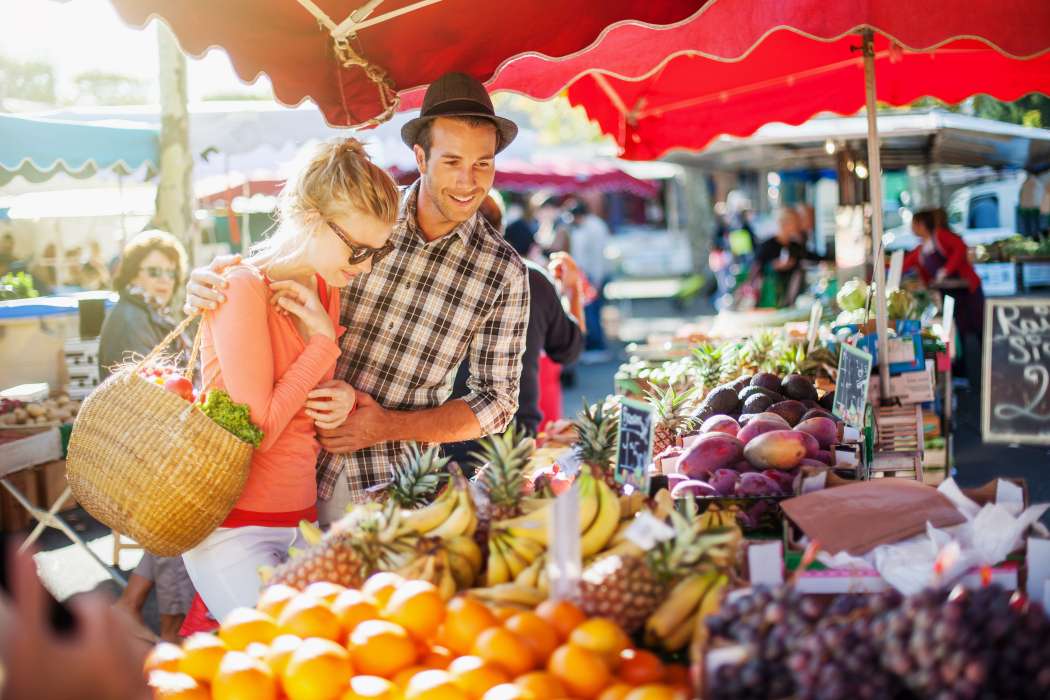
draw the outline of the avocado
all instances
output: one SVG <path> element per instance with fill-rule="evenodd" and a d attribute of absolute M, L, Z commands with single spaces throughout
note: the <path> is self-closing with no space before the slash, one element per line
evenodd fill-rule
<path fill-rule="evenodd" d="M 816 401 L 818 397 L 817 392 L 812 380 L 797 374 L 790 374 L 783 381 L 783 387 L 784 395 L 791 399 L 799 401 L 810 400 Z"/>
<path fill-rule="evenodd" d="M 784 396 L 774 391 L 761 387 L 752 385 L 744 388 L 738 395 L 741 401 L 745 401 L 752 396 L 758 395 L 765 396 L 771 399 L 774 403 L 785 400 Z"/>
<path fill-rule="evenodd" d="M 750 384 L 754 386 L 762 387 L 778 393 L 782 392 L 782 386 L 780 377 L 773 373 L 765 372 L 761 372 L 752 377 Z"/>
<path fill-rule="evenodd" d="M 757 393 L 753 393 L 744 401 L 742 411 L 745 413 L 760 413 L 765 411 L 771 406 L 779 402 L 775 399 L 766 395 Z"/>

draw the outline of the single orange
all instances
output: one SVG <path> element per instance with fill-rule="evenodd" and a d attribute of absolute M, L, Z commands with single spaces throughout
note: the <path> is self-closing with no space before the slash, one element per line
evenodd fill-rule
<path fill-rule="evenodd" d="M 211 684 L 212 700 L 277 700 L 277 684 L 270 668 L 261 661 L 241 652 L 234 651 L 225 655 Z"/>
<path fill-rule="evenodd" d="M 267 644 L 279 634 L 276 623 L 272 617 L 252 608 L 236 608 L 225 617 L 220 626 L 218 635 L 230 650 L 243 651 L 252 641 Z"/>
<path fill-rule="evenodd" d="M 335 583 L 326 581 L 320 581 L 309 584 L 303 592 L 307 595 L 310 595 L 319 599 L 330 605 L 334 602 L 339 595 L 347 589 L 345 587 Z"/>
<path fill-rule="evenodd" d="M 496 606 L 492 608 L 493 614 L 500 623 L 503 623 L 510 618 L 523 611 L 519 608 L 508 606 Z"/>
<path fill-rule="evenodd" d="M 217 671 L 220 663 L 227 650 L 226 644 L 221 640 L 212 634 L 196 633 L 184 640 L 182 647 L 184 655 L 179 664 L 179 670 L 197 680 L 208 684 Z"/>
<path fill-rule="evenodd" d="M 573 603 L 563 600 L 547 600 L 540 604 L 534 612 L 554 627 L 562 641 L 568 640 L 570 634 L 576 627 L 587 619 L 586 615 Z"/>
<path fill-rule="evenodd" d="M 290 657 L 282 675 L 282 687 L 289 700 L 334 700 L 340 696 L 347 686 L 352 675 L 350 656 L 344 647 L 329 639 L 311 638 L 303 642 Z"/>
<path fill-rule="evenodd" d="M 599 700 L 624 700 L 633 687 L 625 683 L 619 682 L 606 688 L 597 699 Z"/>
<path fill-rule="evenodd" d="M 161 642 L 154 646 L 146 657 L 143 668 L 144 676 L 148 678 L 151 672 L 158 670 L 174 673 L 179 671 L 180 664 L 185 655 L 184 651 L 177 645 L 165 642 Z"/>
<path fill-rule="evenodd" d="M 154 670 L 149 674 L 148 683 L 154 700 L 210 700 L 211 695 L 206 684 L 201 683 L 184 673 L 176 673 L 160 670 Z"/>
<path fill-rule="evenodd" d="M 503 626 L 523 639 L 531 648 L 540 663 L 544 663 L 560 644 L 558 632 L 552 625 L 534 612 L 519 612 L 505 621 Z"/>
<path fill-rule="evenodd" d="M 279 616 L 285 605 L 294 598 L 301 594 L 299 590 L 285 584 L 276 584 L 263 590 L 256 605 L 256 609 L 266 614 L 275 619 Z"/>
<path fill-rule="evenodd" d="M 498 624 L 497 620 L 490 609 L 479 601 L 463 596 L 453 598 L 447 605 L 445 621 L 439 634 L 439 639 L 442 644 L 458 654 L 469 654 L 476 639 L 481 632 Z"/>
<path fill-rule="evenodd" d="M 243 651 L 245 653 L 254 658 L 264 661 L 269 653 L 269 645 L 258 642 L 251 642 Z"/>
<path fill-rule="evenodd" d="M 618 677 L 625 682 L 633 686 L 639 686 L 649 683 L 658 683 L 663 681 L 665 677 L 664 665 L 656 655 L 648 651 L 629 648 L 620 652 L 620 660 L 617 672 Z"/>
<path fill-rule="evenodd" d="M 443 646 L 432 644 L 422 644 L 420 651 L 421 665 L 434 669 L 447 669 L 451 663 L 456 657 L 452 651 Z"/>
<path fill-rule="evenodd" d="M 349 589 L 340 593 L 332 604 L 331 609 L 339 620 L 344 632 L 344 636 L 348 636 L 359 623 L 367 620 L 379 618 L 379 609 L 372 598 L 359 590 Z"/>
<path fill-rule="evenodd" d="M 662 684 L 647 684 L 634 689 L 625 696 L 625 700 L 687 700 L 687 694 L 668 685 Z"/>
<path fill-rule="evenodd" d="M 601 656 L 587 649 L 566 643 L 554 651 L 548 663 L 548 670 L 562 682 L 573 696 L 590 700 L 597 697 L 611 682 L 610 671 Z"/>
<path fill-rule="evenodd" d="M 268 648 L 263 660 L 269 665 L 275 676 L 280 677 L 283 673 L 286 666 L 292 655 L 299 646 L 303 644 L 303 640 L 295 635 L 283 634 L 274 639 Z"/>
<path fill-rule="evenodd" d="M 538 698 L 565 698 L 566 690 L 563 684 L 552 674 L 546 671 L 534 671 L 518 677 L 514 680 L 514 684 L 526 691 L 530 692 Z"/>
<path fill-rule="evenodd" d="M 367 579 L 361 589 L 363 593 L 372 598 L 380 609 L 385 606 L 396 589 L 405 583 L 405 579 L 396 573 L 390 572 L 378 572 Z"/>
<path fill-rule="evenodd" d="M 462 656 L 452 661 L 448 668 L 456 684 L 475 700 L 479 700 L 490 689 L 495 686 L 510 682 L 510 677 L 499 667 L 489 663 L 477 656 Z"/>
<path fill-rule="evenodd" d="M 432 638 L 445 617 L 445 604 L 437 587 L 428 581 L 412 580 L 400 585 L 390 597 L 382 611 L 382 617 L 402 626 L 418 639 L 427 640 Z"/>
<path fill-rule="evenodd" d="M 432 670 L 420 665 L 414 665 L 403 669 L 392 676 L 391 680 L 397 687 L 403 690 L 406 688 L 410 680 L 416 675 L 426 670 Z"/>
<path fill-rule="evenodd" d="M 342 626 L 336 614 L 319 598 L 303 593 L 288 602 L 277 619 L 277 623 L 280 634 L 292 634 L 304 639 L 315 637 L 338 641 L 343 638 Z"/>
<path fill-rule="evenodd" d="M 357 625 L 350 637 L 349 646 L 354 669 L 361 674 L 389 677 L 403 669 L 416 664 L 418 655 L 416 644 L 403 627 L 392 622 L 380 620 L 368 620 Z"/>
<path fill-rule="evenodd" d="M 482 700 L 542 700 L 530 692 L 512 683 L 507 683 L 493 687 L 482 696 Z"/>
<path fill-rule="evenodd" d="M 570 635 L 569 642 L 574 645 L 588 649 L 602 656 L 607 662 L 611 668 L 616 668 L 620 661 L 620 653 L 631 645 L 630 639 L 622 629 L 614 622 L 605 618 L 591 618 L 577 626 Z"/>
<path fill-rule="evenodd" d="M 430 669 L 417 674 L 410 679 L 404 694 L 405 700 L 470 700 L 470 696 L 455 684 L 450 673 L 444 670 Z"/>
<path fill-rule="evenodd" d="M 490 663 L 497 665 L 513 677 L 526 673 L 536 667 L 537 661 L 530 646 L 520 637 L 512 632 L 502 627 L 491 627 L 482 631 L 475 640 L 471 653 L 484 659 Z"/>
<path fill-rule="evenodd" d="M 402 694 L 396 685 L 389 680 L 376 676 L 359 675 L 351 678 L 349 688 L 343 695 L 340 700 L 401 700 Z"/>

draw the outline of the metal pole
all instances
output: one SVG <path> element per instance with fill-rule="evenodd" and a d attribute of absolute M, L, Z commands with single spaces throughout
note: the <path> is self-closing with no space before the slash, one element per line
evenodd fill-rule
<path fill-rule="evenodd" d="M 880 154 L 880 144 L 877 126 L 877 114 L 873 35 L 871 29 L 863 32 L 863 49 L 865 74 L 866 111 L 868 132 L 867 139 L 870 202 L 872 222 L 873 274 L 876 313 L 877 347 L 879 357 L 880 393 L 884 400 L 890 398 L 888 343 L 888 318 L 886 302 L 886 271 L 882 245 L 883 233 L 883 202 Z"/>

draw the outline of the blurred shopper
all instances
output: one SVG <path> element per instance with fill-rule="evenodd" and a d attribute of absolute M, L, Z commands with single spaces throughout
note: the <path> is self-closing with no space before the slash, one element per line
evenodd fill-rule
<path fill-rule="evenodd" d="M 610 231 L 605 221 L 591 212 L 585 203 L 578 201 L 572 207 L 570 211 L 573 217 L 573 225 L 570 241 L 570 251 L 577 264 L 594 287 L 596 294 L 593 300 L 588 301 L 584 310 L 588 330 L 585 351 L 581 359 L 584 363 L 605 361 L 610 358 L 601 324 L 601 312 L 605 301 L 604 287 L 608 279 L 608 265 L 605 255 L 605 249 L 610 240 Z"/>
<path fill-rule="evenodd" d="M 101 379 L 107 378 L 114 367 L 148 354 L 168 336 L 177 323 L 170 308 L 176 287 L 182 280 L 187 261 L 185 249 L 174 236 L 160 230 L 146 230 L 134 237 L 124 249 L 115 280 L 119 301 L 108 314 L 102 326 L 98 360 Z M 155 587 L 160 620 L 160 636 L 167 641 L 177 641 L 179 629 L 193 599 L 194 591 L 181 557 L 158 557 L 146 552 L 131 577 L 117 605 L 141 621 L 141 613 L 151 590 Z M 165 350 L 168 355 L 182 353 L 186 344 L 177 340 Z"/>
<path fill-rule="evenodd" d="M 540 405 L 541 393 L 561 389 L 557 384 L 540 386 L 541 354 L 545 353 L 554 363 L 573 363 L 580 355 L 584 342 L 584 279 L 572 257 L 564 253 L 555 253 L 552 257 L 549 272 L 529 258 L 536 244 L 532 237 L 520 236 L 510 239 L 508 230 L 508 241 L 524 261 L 527 268 L 530 292 L 530 313 L 523 361 L 516 422 L 521 429 L 531 435 L 536 435 L 544 418 Z M 477 466 L 469 456 L 480 447 L 475 440 L 445 446 L 445 453 L 454 459 L 469 472 Z M 502 231 L 502 211 L 496 199 L 490 194 L 482 204 L 480 212 L 497 230 Z M 465 361 L 458 370 L 453 397 L 465 396 L 469 391 L 466 382 L 470 369 Z M 560 294 L 554 280 L 559 280 L 562 290 Z"/>
<path fill-rule="evenodd" d="M 0 275 L 4 275 L 18 270 L 18 261 L 15 255 L 15 242 L 13 234 L 9 233 L 5 233 L 0 240 Z"/>
<path fill-rule="evenodd" d="M 923 242 L 904 257 L 903 272 L 916 270 L 925 284 L 955 298 L 955 325 L 963 341 L 963 350 L 960 376 L 968 376 L 973 387 L 977 384 L 981 338 L 983 333 L 984 297 L 980 279 L 968 258 L 968 249 L 962 238 L 950 230 L 944 209 L 928 209 L 914 213 L 912 220 L 912 230 Z"/>
<path fill-rule="evenodd" d="M 752 270 L 752 279 L 758 283 L 759 289 L 757 307 L 762 308 L 780 308 L 792 305 L 801 288 L 801 262 L 805 255 L 805 251 L 802 241 L 802 222 L 796 210 L 784 208 L 778 212 L 778 229 L 773 237 L 761 243 L 756 252 Z"/>
<path fill-rule="evenodd" d="M 88 254 L 80 267 L 80 286 L 84 289 L 94 291 L 110 288 L 111 278 L 108 266 L 102 255 L 101 246 L 97 240 L 89 240 L 88 245 Z"/>

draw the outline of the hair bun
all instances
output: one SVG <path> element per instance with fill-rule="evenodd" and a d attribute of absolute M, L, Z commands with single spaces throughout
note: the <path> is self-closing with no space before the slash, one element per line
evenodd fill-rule
<path fill-rule="evenodd" d="M 350 154 L 369 160 L 371 159 L 365 149 L 364 144 L 356 138 L 350 137 L 338 142 L 338 155 Z"/>

